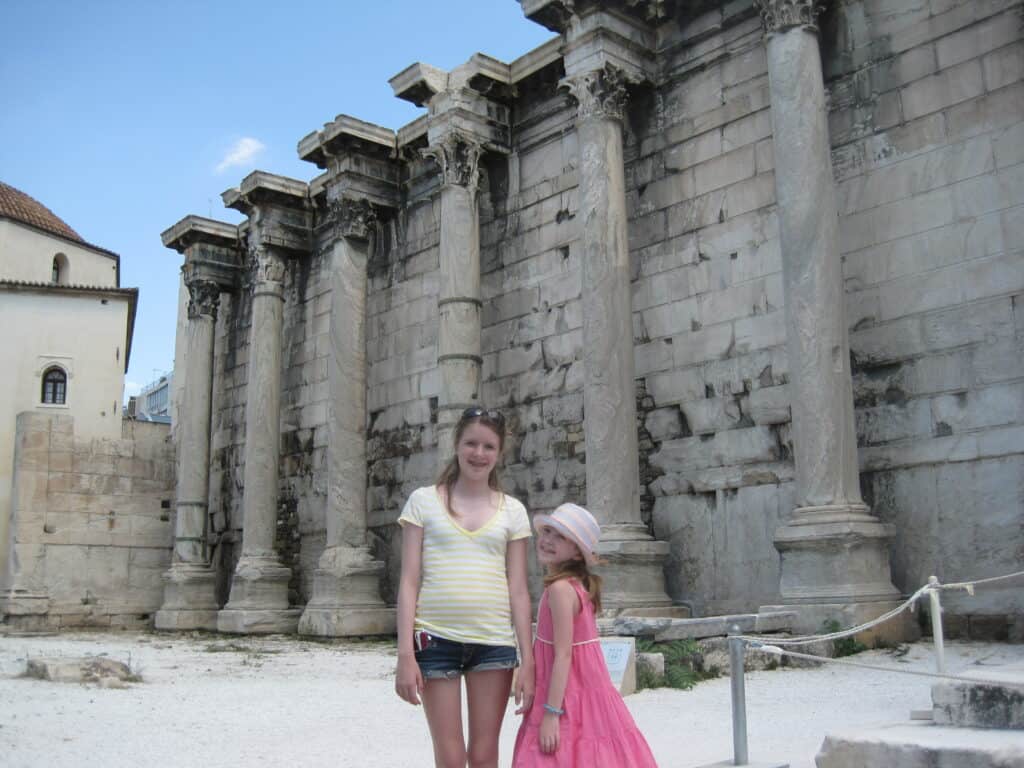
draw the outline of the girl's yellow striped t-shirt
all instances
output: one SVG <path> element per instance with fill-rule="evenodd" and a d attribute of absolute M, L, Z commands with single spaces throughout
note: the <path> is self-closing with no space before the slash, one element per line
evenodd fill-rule
<path fill-rule="evenodd" d="M 420 487 L 411 494 L 398 520 L 401 525 L 412 524 L 423 528 L 422 573 L 414 627 L 453 641 L 502 646 L 515 646 L 515 638 L 511 623 L 511 614 L 506 565 L 507 542 L 531 536 L 531 528 L 525 506 L 514 498 L 502 493 L 497 512 L 480 529 L 470 532 L 461 527 L 447 512 L 435 486 Z"/>

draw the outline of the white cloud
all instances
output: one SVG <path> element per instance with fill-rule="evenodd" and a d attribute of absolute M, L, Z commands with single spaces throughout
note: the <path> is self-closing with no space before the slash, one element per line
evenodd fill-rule
<path fill-rule="evenodd" d="M 133 381 L 125 380 L 124 387 L 125 385 L 125 396 L 134 396 L 138 395 L 141 389 L 141 385 Z"/>
<path fill-rule="evenodd" d="M 248 164 L 258 155 L 266 149 L 265 145 L 257 139 L 250 137 L 242 137 L 231 146 L 215 169 L 218 174 L 229 168 Z"/>

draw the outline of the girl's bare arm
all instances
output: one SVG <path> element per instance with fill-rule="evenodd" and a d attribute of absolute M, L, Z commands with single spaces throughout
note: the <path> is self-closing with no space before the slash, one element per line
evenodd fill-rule
<path fill-rule="evenodd" d="M 402 550 L 401 571 L 397 604 L 398 666 L 396 672 L 395 690 L 401 698 L 413 704 L 419 704 L 419 696 L 423 689 L 423 680 L 414 656 L 413 630 L 418 593 L 420 588 L 423 538 L 423 528 L 407 522 L 402 528 Z"/>
<path fill-rule="evenodd" d="M 515 692 L 515 700 L 518 705 L 517 713 L 527 712 L 533 703 L 535 685 L 533 652 L 531 631 L 532 621 L 532 610 L 527 581 L 527 553 L 528 539 L 524 538 L 509 542 L 506 554 L 506 566 L 513 626 L 520 652 L 521 662 Z"/>

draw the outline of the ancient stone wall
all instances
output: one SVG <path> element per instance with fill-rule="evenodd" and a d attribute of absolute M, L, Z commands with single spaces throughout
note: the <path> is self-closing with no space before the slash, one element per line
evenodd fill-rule
<path fill-rule="evenodd" d="M 945 1 L 926 3 L 839 3 L 823 20 L 823 48 L 832 103 L 831 128 L 847 289 L 863 487 L 867 498 L 884 520 L 897 524 L 892 563 L 897 585 L 910 591 L 936 572 L 945 581 L 1013 572 L 1021 564 L 1024 496 L 1024 258 L 1024 83 L 1024 3 L 1009 0 Z M 980 590 L 975 598 L 949 596 L 952 613 L 1001 614 L 1024 611 L 1024 596 L 1019 589 Z"/>
<path fill-rule="evenodd" d="M 162 602 L 162 576 L 170 561 L 173 538 L 173 502 L 174 466 L 167 425 L 125 420 L 121 439 L 81 439 L 75 437 L 73 417 L 26 412 L 18 415 L 14 467 L 14 499 L 12 525 L 14 548 L 13 601 L 3 609 L 9 620 L 33 628 L 104 627 L 145 627 Z"/>
<path fill-rule="evenodd" d="M 946 580 L 1010 571 L 1021 558 L 1024 461 L 1023 274 L 1020 241 L 1024 104 L 1020 0 L 882 2 L 849 0 L 831 5 L 820 21 L 839 207 L 864 496 L 885 521 L 896 524 L 892 575 L 900 590 L 914 590 L 933 571 Z M 776 212 L 772 120 L 763 26 L 753 2 L 733 2 L 663 24 L 658 31 L 658 84 L 630 89 L 624 134 L 643 520 L 670 546 L 666 586 L 670 596 L 705 615 L 779 602 L 779 555 L 772 541 L 777 527 L 796 505 L 781 250 Z M 534 512 L 586 497 L 578 157 L 574 107 L 558 87 L 565 70 L 556 56 L 517 83 L 511 102 L 510 154 L 485 155 L 479 192 L 483 313 L 481 403 L 504 411 L 512 431 L 506 453 L 506 486 Z M 433 479 L 450 446 L 437 446 L 440 181 L 436 163 L 422 156 L 427 127 L 414 123 L 398 132 L 401 205 L 375 225 L 367 298 L 368 514 L 371 549 L 387 563 L 382 594 L 393 602 L 397 589 L 399 542 L 394 521 L 410 490 Z M 293 571 L 291 599 L 303 604 L 325 537 L 325 436 L 330 295 L 322 274 L 331 250 L 327 211 L 318 209 L 314 253 L 289 262 L 286 283 L 278 552 Z M 242 465 L 250 301 L 248 291 L 223 296 L 218 322 L 211 503 L 222 602 L 240 548 Z M 996 616 L 1024 610 L 1017 595 L 1001 589 L 950 610 Z"/>

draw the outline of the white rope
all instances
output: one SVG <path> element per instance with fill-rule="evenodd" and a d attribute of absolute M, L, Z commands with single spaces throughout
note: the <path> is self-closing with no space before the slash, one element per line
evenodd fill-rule
<path fill-rule="evenodd" d="M 982 579 L 946 584 L 937 583 L 924 585 L 897 607 L 872 620 L 851 628 L 830 633 L 815 635 L 807 635 L 789 638 L 784 638 L 771 636 L 739 635 L 740 639 L 753 643 L 794 646 L 810 644 L 816 642 L 840 639 L 854 635 L 872 628 L 885 622 L 908 609 L 913 611 L 919 598 L 933 591 L 963 589 L 973 596 L 975 586 L 1024 576 L 1024 570 L 1013 573 Z"/>
<path fill-rule="evenodd" d="M 982 679 L 978 678 L 941 673 L 885 667 L 840 659 L 818 656 L 786 650 L 777 646 L 760 644 L 751 644 L 750 649 L 773 655 L 786 656 L 819 662 L 836 664 L 870 670 L 944 679 L 962 682 L 968 682 L 989 685 L 1007 686 L 1005 685 L 1019 686 L 1018 683 Z"/>
<path fill-rule="evenodd" d="M 961 589 L 967 592 L 972 596 L 974 595 L 974 586 L 1024 576 L 1024 571 L 1019 571 L 1010 574 L 971 581 L 937 585 L 938 590 L 944 590 Z"/>

